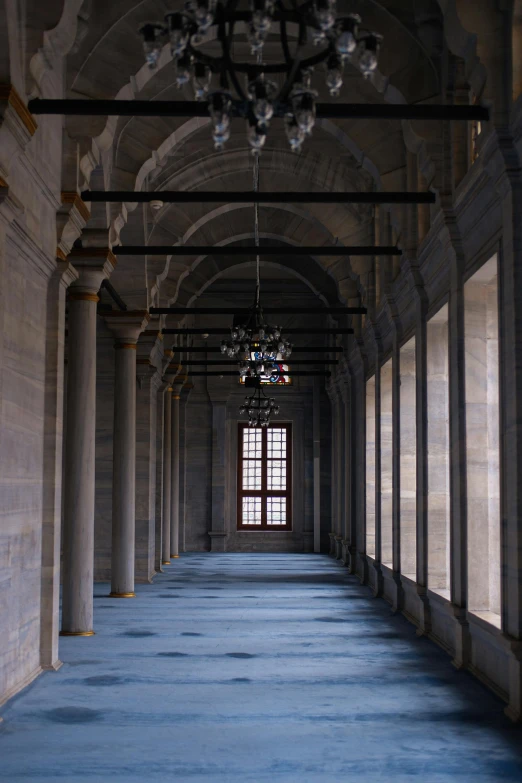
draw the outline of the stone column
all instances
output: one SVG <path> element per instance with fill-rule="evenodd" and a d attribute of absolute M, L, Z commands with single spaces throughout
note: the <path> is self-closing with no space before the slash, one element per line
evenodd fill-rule
<path fill-rule="evenodd" d="M 162 518 L 162 565 L 170 564 L 171 534 L 171 428 L 172 394 L 174 389 L 170 386 L 166 390 L 164 397 L 164 422 L 163 445 L 163 495 Z"/>
<path fill-rule="evenodd" d="M 179 558 L 180 506 L 179 502 L 180 484 L 180 407 L 181 391 L 186 375 L 183 379 L 177 378 L 173 383 L 171 418 L 171 513 L 170 554 L 170 558 Z"/>
<path fill-rule="evenodd" d="M 321 448 L 321 389 L 319 377 L 314 377 L 313 382 L 313 492 L 314 514 L 314 553 L 320 553 L 321 549 L 321 460 L 320 456 Z"/>
<path fill-rule="evenodd" d="M 336 489 L 337 491 L 337 467 L 336 454 L 337 432 L 337 399 L 332 382 L 327 387 L 327 391 L 330 402 L 330 474 L 331 478 L 330 489 L 331 517 L 331 528 L 329 534 L 329 552 L 330 556 L 335 557 L 336 553 L 337 516 Z"/>
<path fill-rule="evenodd" d="M 156 572 L 161 573 L 163 560 L 163 480 L 164 458 L 164 425 L 165 399 L 167 392 L 168 385 L 163 380 L 159 380 L 160 385 L 157 392 L 156 409 L 156 429 L 155 450 L 156 454 L 155 485 L 155 552 L 154 559 Z"/>
<path fill-rule="evenodd" d="M 209 534 L 211 541 L 211 551 L 226 552 L 226 545 L 227 533 L 225 527 L 225 460 L 226 422 L 226 401 L 218 396 L 214 397 L 209 389 L 212 402 L 212 528 Z M 221 389 L 218 394 L 222 394 Z"/>
<path fill-rule="evenodd" d="M 343 462 L 342 469 L 342 480 L 344 485 L 343 500 L 342 554 L 341 559 L 344 565 L 350 566 L 351 526 L 352 481 L 351 448 L 351 441 L 352 437 L 351 424 L 350 383 L 348 372 L 346 368 L 342 373 L 340 377 L 340 389 L 341 397 L 344 413 L 344 447 L 342 457 Z"/>
<path fill-rule="evenodd" d="M 106 316 L 105 320 L 115 337 L 115 383 L 114 406 L 112 510 L 111 590 L 110 596 L 120 598 L 135 597 L 134 588 L 135 562 L 135 503 L 136 481 L 136 362 L 137 340 L 149 319 L 147 311 L 119 311 Z"/>
<path fill-rule="evenodd" d="M 63 445 L 65 307 L 67 287 L 78 277 L 78 273 L 71 264 L 58 258 L 56 271 L 49 282 L 47 297 L 46 374 L 45 394 L 44 445 L 42 551 L 40 654 L 40 663 L 43 669 L 58 669 L 61 665 L 58 656 L 58 645 L 60 602 L 60 544 L 61 540 Z"/>
<path fill-rule="evenodd" d="M 69 288 L 68 340 L 67 422 L 64 502 L 64 544 L 63 569 L 62 635 L 93 636 L 94 499 L 95 491 L 95 439 L 96 325 L 98 292 L 103 279 L 108 278 L 116 262 L 112 252 L 106 248 L 75 249 L 69 256 L 80 276 Z"/>
<path fill-rule="evenodd" d="M 337 414 L 335 424 L 336 433 L 335 444 L 335 480 L 336 486 L 335 490 L 336 510 L 335 547 L 335 555 L 336 559 L 342 559 L 342 543 L 344 535 L 344 511 L 345 481 L 345 459 L 344 455 L 345 445 L 345 423 L 344 425 L 345 414 L 344 405 L 339 386 L 339 376 L 337 375 L 335 382 L 334 391 L 336 402 L 336 410 Z"/>
<path fill-rule="evenodd" d="M 181 393 L 180 408 L 180 442 L 179 446 L 180 452 L 180 487 L 179 491 L 180 523 L 180 527 L 179 542 L 180 552 L 186 552 L 186 519 L 185 515 L 186 501 L 186 408 L 189 394 L 194 385 L 187 381 L 184 385 Z"/>
<path fill-rule="evenodd" d="M 161 567 L 156 558 L 156 517 L 157 513 L 156 498 L 156 486 L 158 475 L 156 462 L 157 458 L 158 388 L 161 383 L 161 339 L 157 332 L 151 330 L 141 334 L 138 344 L 137 365 L 136 432 L 136 533 L 135 582 L 151 583 L 154 575 Z"/>

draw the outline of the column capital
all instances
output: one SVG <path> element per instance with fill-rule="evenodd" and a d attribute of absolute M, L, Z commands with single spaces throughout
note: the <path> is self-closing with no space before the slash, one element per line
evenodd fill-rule
<path fill-rule="evenodd" d="M 70 299 L 78 298 L 97 297 L 102 281 L 110 276 L 116 264 L 116 259 L 110 248 L 74 248 L 67 258 L 72 263 L 79 274 L 78 279 L 71 286 L 69 295 Z"/>
<path fill-rule="evenodd" d="M 105 322 L 114 335 L 115 339 L 115 348 L 130 348 L 137 349 L 137 342 L 140 334 L 146 326 L 149 320 L 149 315 L 147 311 L 143 310 L 137 311 L 114 311 L 104 317 Z"/>

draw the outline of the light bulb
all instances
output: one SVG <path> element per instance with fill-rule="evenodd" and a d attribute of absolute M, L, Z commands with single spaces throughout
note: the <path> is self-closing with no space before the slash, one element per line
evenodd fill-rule
<path fill-rule="evenodd" d="M 335 24 L 335 0 L 317 0 L 314 4 L 314 8 L 316 20 L 321 30 L 326 31 L 330 30 Z"/>
<path fill-rule="evenodd" d="M 231 129 L 227 128 L 222 131 L 218 131 L 214 130 L 212 136 L 214 143 L 214 147 L 216 151 L 222 151 L 226 142 L 230 139 L 230 130 Z"/>
<path fill-rule="evenodd" d="M 161 36 L 165 34 L 165 29 L 159 24 L 150 23 L 142 26 L 139 31 L 143 38 L 143 49 L 145 56 L 146 63 L 151 70 L 156 68 L 161 51 L 162 46 L 161 41 Z"/>
<path fill-rule="evenodd" d="M 328 59 L 327 67 L 328 67 L 326 79 L 326 84 L 329 90 L 330 97 L 338 97 L 343 84 L 342 71 L 342 64 L 340 59 L 337 56 L 333 55 Z"/>
<path fill-rule="evenodd" d="M 380 48 L 380 42 L 383 38 L 376 34 L 371 34 L 362 39 L 359 45 L 358 60 L 358 65 L 365 79 L 368 78 L 376 71 L 378 63 L 378 55 Z"/>
<path fill-rule="evenodd" d="M 314 98 L 311 93 L 303 93 L 294 100 L 294 113 L 297 124 L 302 132 L 310 135 L 315 123 L 315 109 Z"/>
<path fill-rule="evenodd" d="M 358 14 L 351 14 L 340 22 L 337 28 L 337 37 L 335 45 L 338 53 L 344 59 L 349 59 L 355 50 L 357 45 L 358 26 L 362 20 Z"/>
<path fill-rule="evenodd" d="M 248 135 L 248 140 L 250 145 L 252 149 L 253 154 L 258 154 L 261 150 L 265 143 L 266 139 L 266 132 L 263 126 L 259 124 L 249 126 Z"/>
<path fill-rule="evenodd" d="M 191 61 L 190 57 L 186 54 L 185 54 L 177 60 L 176 65 L 175 73 L 176 85 L 178 89 L 179 89 L 190 81 L 191 73 Z"/>
<path fill-rule="evenodd" d="M 177 12 L 173 12 L 165 15 L 165 19 L 168 28 L 170 41 L 171 53 L 172 56 L 178 58 L 184 53 L 188 40 L 188 33 L 184 26 L 182 13 Z"/>
<path fill-rule="evenodd" d="M 209 112 L 216 132 L 220 133 L 228 129 L 230 124 L 231 101 L 229 94 L 222 92 L 214 92 L 209 98 Z"/>
<path fill-rule="evenodd" d="M 215 2 L 208 2 L 208 0 L 198 0 L 195 10 L 195 16 L 198 26 L 198 31 L 200 35 L 205 33 L 213 23 L 214 19 L 214 14 Z"/>
<path fill-rule="evenodd" d="M 264 44 L 264 38 L 263 34 L 256 30 L 253 25 L 249 25 L 247 36 L 249 42 L 251 47 L 251 54 L 255 55 L 262 51 Z"/>
<path fill-rule="evenodd" d="M 293 117 L 287 117 L 285 123 L 285 129 L 290 146 L 292 152 L 299 152 L 305 137 L 305 133 L 301 129 Z"/>
<path fill-rule="evenodd" d="M 198 101 L 206 100 L 211 80 L 211 71 L 202 63 L 197 62 L 194 69 L 193 84 L 195 99 Z"/>

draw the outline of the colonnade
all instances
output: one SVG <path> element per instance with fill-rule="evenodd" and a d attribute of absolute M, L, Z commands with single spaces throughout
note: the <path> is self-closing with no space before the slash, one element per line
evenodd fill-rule
<path fill-rule="evenodd" d="M 61 636 L 88 636 L 94 634 L 93 601 L 94 555 L 96 400 L 96 333 L 98 293 L 103 280 L 109 278 L 116 260 L 108 248 L 73 250 L 70 257 L 78 274 L 68 290 L 68 358 L 64 468 L 63 545 L 63 603 Z M 104 319 L 114 338 L 114 402 L 112 494 L 111 598 L 131 598 L 135 596 L 136 524 L 136 419 L 137 353 L 138 341 L 150 320 L 147 311 L 114 311 L 104 314 Z M 161 552 L 164 565 L 179 556 L 180 393 L 186 378 L 178 375 L 182 367 L 177 365 L 175 378 L 158 393 L 163 397 L 164 419 L 161 501 Z M 169 359 L 173 352 L 164 351 Z"/>
<path fill-rule="evenodd" d="M 518 516 L 507 513 L 514 487 L 501 480 L 515 456 L 507 446 L 508 432 L 505 415 L 514 393 L 505 381 L 506 367 L 501 360 L 512 347 L 506 324 L 509 314 L 498 307 L 506 293 L 501 257 L 494 245 L 473 262 L 459 280 L 452 279 L 447 299 L 404 312 L 404 324 L 382 309 L 373 319 L 367 318 L 328 385 L 332 414 L 332 527 L 330 535 L 330 554 L 346 563 L 352 573 L 416 625 L 418 635 L 428 635 L 451 654 L 455 667 L 472 671 L 508 702 L 507 715 L 517 720 L 521 717 L 522 681 L 518 622 L 516 618 L 522 572 L 512 565 L 513 546 L 520 551 L 521 528 Z M 350 461 L 353 466 L 345 481 L 339 480 Z"/>

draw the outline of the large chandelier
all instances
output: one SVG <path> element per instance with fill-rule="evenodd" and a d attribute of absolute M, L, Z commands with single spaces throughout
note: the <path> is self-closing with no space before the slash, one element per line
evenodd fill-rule
<path fill-rule="evenodd" d="M 279 415 L 279 407 L 276 403 L 274 398 L 268 397 L 260 385 L 258 385 L 250 397 L 246 396 L 244 401 L 244 405 L 240 407 L 239 412 L 242 416 L 247 412 L 249 417 L 248 424 L 252 427 L 269 427 L 271 414 Z"/>
<path fill-rule="evenodd" d="M 247 378 L 259 380 L 263 377 L 277 378 L 281 370 L 281 365 L 277 363 L 288 359 L 292 352 L 292 344 L 282 335 L 282 327 L 268 324 L 265 320 L 261 304 L 260 293 L 260 257 L 256 255 L 256 283 L 254 303 L 250 310 L 245 323 L 231 328 L 230 339 L 221 341 L 221 352 L 232 359 L 237 359 L 240 377 L 246 380 Z M 259 247 L 259 206 L 257 201 L 254 205 L 254 246 Z M 259 190 L 259 160 L 257 155 L 254 160 L 254 193 Z"/>
<path fill-rule="evenodd" d="M 356 12 L 339 18 L 336 13 L 336 0 L 306 0 L 300 4 L 295 0 L 291 0 L 292 8 L 285 7 L 284 0 L 248 0 L 248 10 L 238 10 L 239 0 L 187 0 L 182 11 L 166 13 L 164 23 L 148 23 L 141 27 L 146 60 L 150 68 L 156 67 L 164 43 L 169 38 L 172 56 L 176 63 L 176 84 L 179 88 L 191 81 L 196 101 L 207 101 L 213 128 L 213 138 L 216 149 L 220 150 L 229 138 L 231 117 L 237 116 L 246 118 L 248 127 L 248 140 L 255 154 L 260 152 L 265 143 L 270 122 L 275 117 L 284 119 L 286 132 L 291 149 L 298 152 L 315 125 L 317 91 L 312 88 L 312 77 L 315 66 L 324 67 L 326 85 L 332 98 L 339 95 L 343 82 L 343 70 L 346 62 L 351 61 L 367 79 L 376 71 L 382 35 L 360 28 L 361 18 Z M 263 62 L 263 48 L 269 34 L 278 23 L 280 35 L 281 57 L 279 62 Z M 245 31 L 251 47 L 252 62 L 236 61 L 233 57 L 234 37 L 239 27 Z M 290 23 L 298 27 L 298 40 L 294 53 L 290 49 L 287 27 Z M 216 37 L 222 49 L 219 55 L 207 52 L 204 46 Z M 307 49 L 310 42 L 320 49 L 312 55 Z M 213 26 L 217 27 L 215 36 L 208 35 Z"/>

